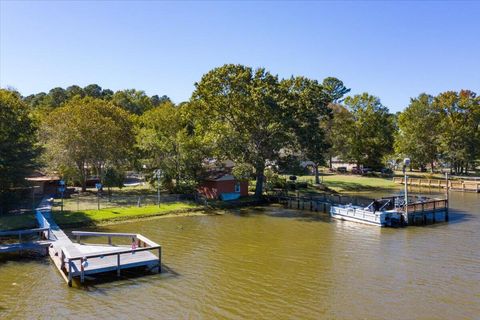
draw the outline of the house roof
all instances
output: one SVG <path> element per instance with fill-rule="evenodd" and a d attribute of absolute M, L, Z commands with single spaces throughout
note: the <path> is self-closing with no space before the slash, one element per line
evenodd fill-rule
<path fill-rule="evenodd" d="M 56 181 L 60 180 L 60 177 L 56 175 L 47 175 L 43 173 L 36 171 L 30 176 L 25 178 L 27 181 L 38 182 L 52 181 Z"/>
<path fill-rule="evenodd" d="M 227 172 L 223 171 L 210 171 L 204 179 L 206 181 L 229 181 L 236 180 L 234 176 L 231 174 Z"/>

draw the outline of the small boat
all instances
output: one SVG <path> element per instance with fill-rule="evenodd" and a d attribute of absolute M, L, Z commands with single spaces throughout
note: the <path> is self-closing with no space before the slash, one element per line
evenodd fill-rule
<path fill-rule="evenodd" d="M 366 207 L 358 206 L 350 204 L 344 205 L 332 205 L 330 209 L 330 215 L 332 218 L 363 223 L 373 225 L 384 227 L 389 226 L 400 226 L 402 219 L 402 212 L 398 210 L 400 205 L 396 200 L 393 204 L 390 199 L 382 199 L 378 200 L 375 200 Z"/>

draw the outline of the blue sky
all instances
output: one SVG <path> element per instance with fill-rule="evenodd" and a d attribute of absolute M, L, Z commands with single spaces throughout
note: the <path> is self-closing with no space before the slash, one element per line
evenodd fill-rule
<path fill-rule="evenodd" d="M 48 90 L 57 86 L 65 87 L 75 83 L 82 86 L 92 83 L 114 90 L 132 88 L 144 90 L 149 94 L 169 95 L 176 103 L 189 99 L 195 83 L 210 69 L 228 63 L 238 63 L 256 67 L 262 66 L 281 77 L 301 75 L 320 80 L 328 76 L 338 77 L 355 93 L 368 92 L 379 97 L 391 111 L 401 111 L 408 103 L 410 98 L 424 92 L 435 94 L 447 90 L 471 89 L 480 94 L 480 2 L 229 2 L 210 2 L 104 1 L 100 2 L 70 1 L 33 2 L 0 0 L 0 87 L 12 86 L 25 95 Z"/>

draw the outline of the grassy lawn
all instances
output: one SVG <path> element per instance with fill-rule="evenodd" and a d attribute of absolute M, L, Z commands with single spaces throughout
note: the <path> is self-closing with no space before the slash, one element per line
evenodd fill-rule
<path fill-rule="evenodd" d="M 96 224 L 109 221 L 117 221 L 164 215 L 171 213 L 175 213 L 192 210 L 200 207 L 192 203 L 182 202 L 178 202 L 162 204 L 160 207 L 154 205 L 139 207 L 114 207 L 97 210 L 88 210 L 74 211 L 64 210 L 62 214 L 58 205 L 58 201 L 57 199 L 53 215 L 54 218 L 57 223 L 62 226 L 89 224 Z"/>
<path fill-rule="evenodd" d="M 64 200 L 64 209 L 68 211 L 81 211 L 97 209 L 98 207 L 98 202 L 100 199 L 100 208 L 115 207 L 136 207 L 140 203 L 142 207 L 157 204 L 157 191 L 147 185 L 143 186 L 132 186 L 121 188 L 111 188 L 111 193 L 109 194 L 106 188 L 98 199 L 96 189 L 88 189 L 88 191 L 77 194 L 72 194 L 70 198 Z M 164 190 L 161 193 L 161 202 L 171 202 L 180 200 L 174 195 L 167 194 Z"/>
<path fill-rule="evenodd" d="M 323 183 L 328 188 L 340 193 L 360 192 L 364 192 L 388 190 L 398 189 L 400 185 L 393 183 L 392 178 L 366 177 L 367 176 L 351 175 L 328 174 L 326 175 L 322 175 Z M 314 176 L 299 176 L 296 181 L 314 183 Z M 322 191 L 311 187 L 304 191 L 311 193 L 320 192 Z"/>
<path fill-rule="evenodd" d="M 0 215 L 0 230 L 11 230 L 24 229 L 37 228 L 36 221 L 34 214 L 30 213 L 23 213 L 25 214 L 11 215 Z"/>

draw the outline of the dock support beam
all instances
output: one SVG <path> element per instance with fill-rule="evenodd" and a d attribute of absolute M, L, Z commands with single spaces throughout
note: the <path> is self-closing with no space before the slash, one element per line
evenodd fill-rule
<path fill-rule="evenodd" d="M 72 267 L 71 262 L 72 261 L 68 260 L 68 286 L 71 287 L 72 287 Z"/>
<path fill-rule="evenodd" d="M 162 270 L 161 269 L 162 252 L 161 247 L 158 250 L 158 273 L 161 273 Z"/>
<path fill-rule="evenodd" d="M 117 254 L 117 275 L 119 278 L 121 274 L 120 267 L 120 254 Z"/>

